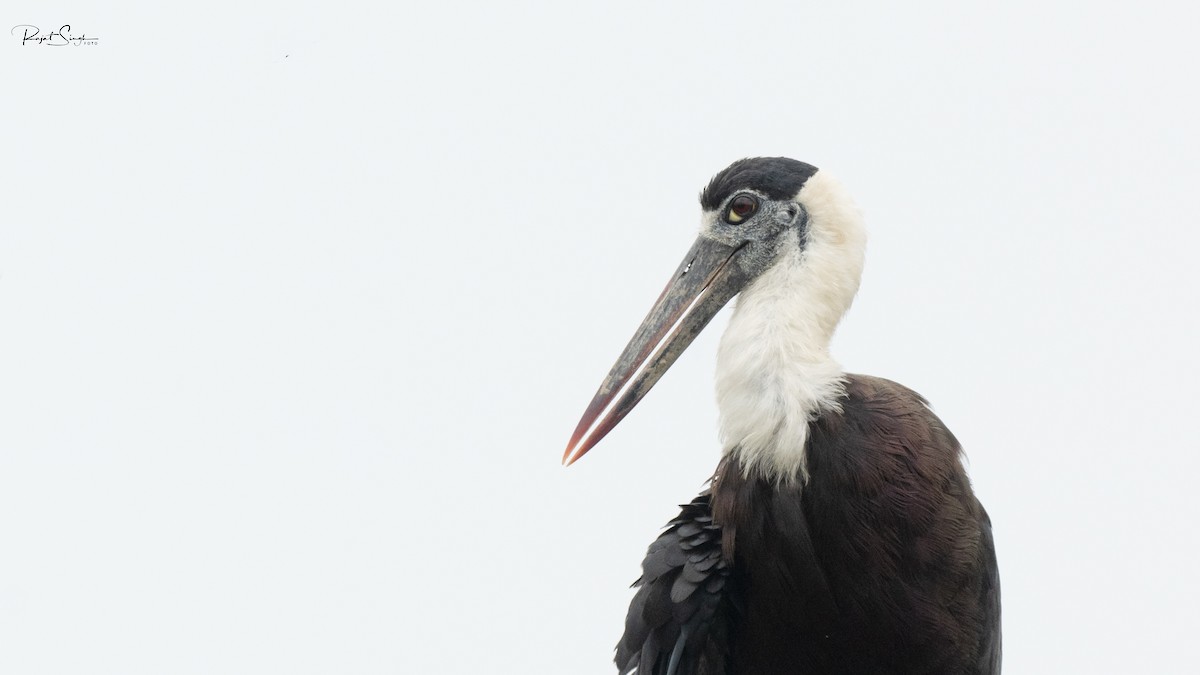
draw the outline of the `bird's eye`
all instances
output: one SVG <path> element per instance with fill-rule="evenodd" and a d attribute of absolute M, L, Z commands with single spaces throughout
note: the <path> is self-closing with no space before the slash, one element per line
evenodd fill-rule
<path fill-rule="evenodd" d="M 758 207 L 758 201 L 754 196 L 747 194 L 742 194 L 735 197 L 730 203 L 729 209 L 726 216 L 726 222 L 733 224 L 737 224 L 742 222 L 754 214 Z"/>

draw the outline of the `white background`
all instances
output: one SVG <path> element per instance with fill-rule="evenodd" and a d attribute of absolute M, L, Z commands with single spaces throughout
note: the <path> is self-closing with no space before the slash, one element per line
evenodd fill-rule
<path fill-rule="evenodd" d="M 564 471 L 558 458 L 587 401 L 691 242 L 698 219 L 697 193 L 712 174 L 740 156 L 789 155 L 839 174 L 866 212 L 872 236 L 862 291 L 833 344 L 846 369 L 897 379 L 925 394 L 966 447 L 975 488 L 993 516 L 1003 580 L 1007 673 L 1180 673 L 1194 670 L 1200 559 L 1195 546 L 1198 382 L 1197 186 L 1200 181 L 1197 14 L 1192 3 L 923 3 L 592 3 L 320 3 L 296 2 L 3 4 L 0 54 L 0 632 L 0 673 L 607 673 L 645 545 L 708 477 L 718 458 L 712 372 L 723 312 L 640 407 L 586 459 Z M 96 47 L 20 46 L 9 25 L 61 26 L 100 38 Z"/>

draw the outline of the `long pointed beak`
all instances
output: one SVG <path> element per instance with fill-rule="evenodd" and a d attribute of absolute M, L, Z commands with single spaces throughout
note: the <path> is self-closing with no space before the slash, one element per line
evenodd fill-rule
<path fill-rule="evenodd" d="M 700 237 L 691 248 L 596 393 L 571 437 L 563 456 L 564 465 L 570 465 L 593 447 L 619 423 L 648 392 L 720 309 L 746 285 L 750 278 L 733 261 L 743 246 L 730 246 Z"/>

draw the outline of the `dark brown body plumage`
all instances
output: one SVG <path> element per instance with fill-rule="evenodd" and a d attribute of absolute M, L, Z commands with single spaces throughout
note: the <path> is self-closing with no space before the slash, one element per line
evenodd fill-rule
<path fill-rule="evenodd" d="M 746 475 L 733 455 L 721 462 L 709 491 L 690 503 L 649 551 L 616 659 L 623 673 L 639 665 L 641 675 L 708 673 L 769 675 L 827 673 L 897 673 L 994 674 L 1000 671 L 999 583 L 988 515 L 974 496 L 960 458 L 959 443 L 914 391 L 884 379 L 849 375 L 841 413 L 826 414 L 811 423 L 807 449 L 808 482 L 782 482 Z"/>

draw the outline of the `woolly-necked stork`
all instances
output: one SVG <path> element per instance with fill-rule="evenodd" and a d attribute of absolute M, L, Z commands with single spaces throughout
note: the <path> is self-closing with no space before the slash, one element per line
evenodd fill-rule
<path fill-rule="evenodd" d="M 829 354 L 830 339 L 859 288 L 865 245 L 862 217 L 837 181 L 810 165 L 783 157 L 740 159 L 716 175 L 701 193 L 702 218 L 699 236 L 587 408 L 563 456 L 568 465 L 588 451 L 634 407 L 725 303 L 741 294 L 718 350 L 716 384 L 723 454 L 708 489 L 690 502 L 649 549 L 615 657 L 619 672 L 645 675 L 871 673 L 999 673 L 1001 660 L 999 580 L 989 518 L 971 489 L 957 440 L 918 393 L 886 379 L 845 373 Z"/>

